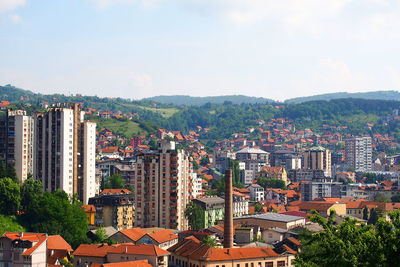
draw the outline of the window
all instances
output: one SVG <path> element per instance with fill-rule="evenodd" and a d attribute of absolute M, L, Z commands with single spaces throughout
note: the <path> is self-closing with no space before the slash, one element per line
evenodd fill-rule
<path fill-rule="evenodd" d="M 265 262 L 265 267 L 273 267 L 273 262 Z"/>
<path fill-rule="evenodd" d="M 248 267 L 248 263 L 247 264 L 246 262 L 245 267 Z"/>
<path fill-rule="evenodd" d="M 285 261 L 278 261 L 277 264 L 278 267 L 285 267 Z"/>
<path fill-rule="evenodd" d="M 254 263 L 251 263 L 251 267 L 254 267 Z"/>
<path fill-rule="evenodd" d="M 236 267 L 240 267 L 240 264 L 237 264 Z"/>

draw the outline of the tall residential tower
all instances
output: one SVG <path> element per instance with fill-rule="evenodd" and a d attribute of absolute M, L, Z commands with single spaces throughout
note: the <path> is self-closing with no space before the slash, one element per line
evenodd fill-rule
<path fill-rule="evenodd" d="M 345 161 L 348 167 L 355 168 L 353 169 L 357 170 L 367 171 L 372 169 L 372 138 L 368 136 L 364 136 L 362 137 L 352 137 L 345 140 Z"/>
<path fill-rule="evenodd" d="M 64 190 L 68 195 L 78 194 L 80 200 L 86 205 L 89 198 L 95 196 L 95 165 L 96 125 L 94 122 L 84 121 L 84 113 L 78 103 L 69 105 L 65 104 L 58 104 L 50 108 L 46 112 L 35 114 L 34 173 L 34 177 L 43 183 L 45 190 L 52 192 L 58 189 Z"/>

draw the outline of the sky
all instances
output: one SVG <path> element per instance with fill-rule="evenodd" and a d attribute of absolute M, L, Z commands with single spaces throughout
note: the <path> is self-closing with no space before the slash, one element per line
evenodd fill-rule
<path fill-rule="evenodd" d="M 400 83 L 400 0 L 168 0 L 0 0 L 0 85 L 10 84 L 25 89 L 44 94 L 55 93 L 93 95 L 139 99 L 152 96 L 182 94 L 196 96 L 206 96 L 240 94 L 282 100 L 295 97 L 337 92 L 361 92 L 381 90 L 398 90 Z"/>

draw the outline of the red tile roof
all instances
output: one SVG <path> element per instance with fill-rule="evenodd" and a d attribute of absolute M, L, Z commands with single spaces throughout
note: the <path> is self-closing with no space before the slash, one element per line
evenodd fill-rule
<path fill-rule="evenodd" d="M 119 246 L 119 244 L 114 245 L 102 244 L 81 244 L 73 253 L 74 256 L 82 256 L 101 257 L 106 257 L 107 253 L 111 251 L 115 248 Z"/>
<path fill-rule="evenodd" d="M 37 248 L 47 240 L 47 234 L 33 233 L 22 233 L 22 235 L 19 233 L 7 232 L 2 235 L 2 237 L 10 238 L 8 239 L 12 240 L 16 240 L 29 241 L 33 243 L 34 243 L 32 247 L 23 252 L 23 255 L 28 256 L 32 254 Z"/>
<path fill-rule="evenodd" d="M 50 235 L 52 236 L 48 236 L 47 243 L 47 249 L 60 250 L 65 250 L 71 252 L 73 251 L 70 245 L 59 235 Z"/>
<path fill-rule="evenodd" d="M 108 252 L 108 253 L 117 254 L 124 253 L 128 254 L 143 255 L 158 256 L 169 255 L 169 252 L 163 249 L 162 249 L 155 245 L 141 244 L 142 245 L 125 244 L 121 244 L 121 245 Z"/>
<path fill-rule="evenodd" d="M 104 189 L 101 193 L 101 195 L 107 195 L 124 194 L 131 194 L 131 191 L 127 189 L 121 188 L 123 189 Z"/>
<path fill-rule="evenodd" d="M 173 240 L 178 238 L 178 236 L 168 229 L 164 229 L 164 230 L 154 232 L 146 234 L 149 236 L 160 244 L 168 241 Z"/>
<path fill-rule="evenodd" d="M 104 263 L 102 264 L 98 263 L 94 263 L 90 266 L 93 267 L 151 267 L 152 265 L 148 263 L 148 260 L 138 260 L 136 261 L 117 262 L 115 263 Z"/>

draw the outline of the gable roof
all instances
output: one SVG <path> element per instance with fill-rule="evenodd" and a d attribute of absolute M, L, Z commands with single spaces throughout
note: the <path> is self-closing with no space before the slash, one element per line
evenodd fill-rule
<path fill-rule="evenodd" d="M 73 253 L 74 256 L 79 256 L 98 257 L 106 257 L 107 253 L 115 248 L 119 246 L 119 244 L 114 245 L 102 244 L 81 244 Z"/>
<path fill-rule="evenodd" d="M 90 266 L 95 267 L 151 267 L 152 265 L 148 263 L 148 260 L 138 260 L 136 261 L 117 262 L 115 263 L 104 263 L 102 264 L 98 263 L 94 263 Z"/>
<path fill-rule="evenodd" d="M 135 228 L 133 228 L 120 231 L 119 232 L 123 234 L 133 241 L 135 242 L 139 240 L 142 237 L 147 234 L 147 232 L 141 228 L 139 227 Z"/>
<path fill-rule="evenodd" d="M 173 240 L 178 238 L 178 236 L 168 229 L 164 229 L 164 230 L 148 233 L 147 234 L 147 235 L 160 244 L 168 241 Z"/>
<path fill-rule="evenodd" d="M 64 250 L 69 252 L 73 251 L 73 250 L 69 244 L 59 235 L 50 235 L 52 236 L 48 236 L 47 245 L 47 249 L 60 250 Z"/>
<path fill-rule="evenodd" d="M 117 247 L 108 252 L 108 253 L 117 254 L 124 253 L 126 254 L 143 255 L 158 256 L 169 255 L 169 252 L 163 249 L 162 249 L 155 245 L 143 244 L 139 245 L 127 244 L 122 244 Z"/>
<path fill-rule="evenodd" d="M 47 234 L 35 233 L 21 233 L 7 232 L 2 235 L 2 237 L 7 238 L 14 241 L 14 240 L 29 241 L 33 243 L 34 243 L 32 247 L 23 252 L 23 255 L 28 256 L 30 255 L 40 246 L 47 240 Z"/>

